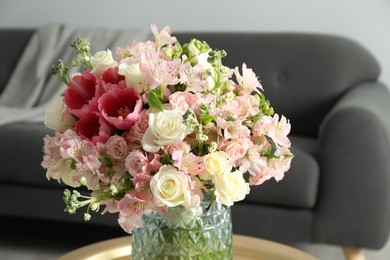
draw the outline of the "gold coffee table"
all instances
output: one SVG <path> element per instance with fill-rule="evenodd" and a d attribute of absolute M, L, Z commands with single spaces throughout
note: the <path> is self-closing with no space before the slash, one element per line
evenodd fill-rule
<path fill-rule="evenodd" d="M 239 235 L 233 235 L 233 250 L 234 260 L 284 260 L 318 260 L 317 258 L 300 250 L 283 244 L 262 239 Z M 120 238 L 111 239 L 85 246 L 70 252 L 60 257 L 58 260 L 117 260 L 124 259 L 129 260 L 131 257 L 131 240 L 130 236 L 118 237 Z"/>

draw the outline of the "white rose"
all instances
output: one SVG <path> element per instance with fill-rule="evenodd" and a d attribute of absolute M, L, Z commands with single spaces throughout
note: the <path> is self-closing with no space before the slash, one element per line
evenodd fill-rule
<path fill-rule="evenodd" d="M 179 110 L 165 110 L 162 112 L 153 112 L 149 113 L 148 128 L 143 137 L 142 140 L 143 149 L 148 152 L 156 152 L 160 150 L 161 146 L 169 145 L 181 142 L 188 134 L 192 132 L 191 128 L 184 124 L 182 114 Z"/>
<path fill-rule="evenodd" d="M 111 51 L 108 48 L 107 51 L 100 51 L 94 54 L 91 58 L 92 71 L 91 71 L 94 75 L 99 76 L 106 70 L 110 68 L 113 68 L 117 66 L 117 62 L 113 59 Z"/>
<path fill-rule="evenodd" d="M 170 165 L 163 165 L 159 170 L 153 177 L 150 183 L 150 187 L 153 195 L 155 204 L 160 207 L 164 206 L 173 207 L 181 205 L 186 206 L 191 204 L 191 196 L 188 177 L 184 173 L 179 171 L 174 167 Z"/>
<path fill-rule="evenodd" d="M 144 83 L 144 77 L 142 72 L 140 68 L 140 63 L 136 63 L 126 62 L 130 60 L 126 59 L 119 66 L 118 70 L 118 74 L 119 74 L 124 76 L 126 81 L 126 85 L 130 87 L 134 87 L 140 94 L 143 94 L 147 89 L 145 84 Z"/>
<path fill-rule="evenodd" d="M 215 193 L 217 202 L 224 205 L 228 206 L 232 206 L 235 202 L 243 200 L 250 191 L 249 184 L 245 180 L 242 173 L 239 171 L 235 171 L 230 173 L 224 174 L 220 176 L 217 176 L 212 180 L 215 185 Z"/>
<path fill-rule="evenodd" d="M 72 115 L 66 109 L 66 107 L 63 101 L 63 98 L 60 98 L 56 100 L 47 108 L 45 115 L 44 124 L 49 128 L 58 131 L 63 132 L 72 127 L 73 127 L 76 121 Z"/>
<path fill-rule="evenodd" d="M 200 174 L 199 177 L 204 180 L 212 180 L 214 176 L 219 176 L 230 172 L 232 168 L 228 155 L 224 152 L 222 151 L 219 151 L 206 155 L 204 160 L 206 168 L 206 171 Z"/>

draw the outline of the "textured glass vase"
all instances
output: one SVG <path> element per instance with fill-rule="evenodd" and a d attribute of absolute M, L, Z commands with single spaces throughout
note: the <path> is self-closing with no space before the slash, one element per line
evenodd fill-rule
<path fill-rule="evenodd" d="M 209 259 L 216 260 L 221 259 L 225 260 L 232 259 L 232 225 L 230 208 L 225 208 L 216 202 L 210 203 L 204 202 L 199 208 L 189 211 L 182 207 L 170 208 L 167 213 L 151 212 L 145 212 L 142 218 L 144 223 L 143 227 L 134 229 L 132 233 L 132 258 L 137 260 L 144 259 Z"/>

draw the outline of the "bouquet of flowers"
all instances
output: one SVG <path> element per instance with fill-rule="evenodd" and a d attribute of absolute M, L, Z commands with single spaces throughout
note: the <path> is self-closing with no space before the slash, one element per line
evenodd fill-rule
<path fill-rule="evenodd" d="M 168 26 L 159 31 L 153 24 L 151 29 L 156 41 L 135 42 L 130 46 L 118 47 L 114 55 L 109 49 L 91 54 L 91 45 L 86 39 L 80 38 L 70 44 L 75 50 L 75 58 L 71 65 L 82 68 L 81 72 L 69 76 L 69 67 L 60 60 L 52 66 L 52 73 L 58 76 L 67 86 L 62 96 L 47 110 L 45 122 L 46 126 L 55 130 L 54 136 L 44 136 L 44 153 L 42 165 L 47 171 L 47 180 L 54 179 L 76 189 L 72 191 L 65 189 L 64 196 L 67 212 L 75 213 L 78 208 L 87 207 L 83 217 L 89 221 L 92 211 L 118 213 L 118 222 L 126 232 L 131 233 L 134 227 L 142 227 L 141 217 L 145 211 L 158 211 L 165 212 L 172 207 L 183 207 L 190 210 L 199 205 L 204 199 L 206 194 L 213 200 L 227 207 L 245 198 L 252 186 L 259 185 L 272 178 L 279 182 L 289 168 L 293 155 L 290 151 L 290 142 L 287 136 L 290 131 L 290 123 L 285 117 L 275 114 L 269 102 L 262 93 L 262 87 L 255 73 L 244 63 L 241 68 L 229 68 L 223 65 L 222 58 L 226 55 L 225 51 L 212 49 L 206 42 L 194 39 L 182 46 L 172 34 Z M 83 185 L 88 194 L 76 190 Z"/>

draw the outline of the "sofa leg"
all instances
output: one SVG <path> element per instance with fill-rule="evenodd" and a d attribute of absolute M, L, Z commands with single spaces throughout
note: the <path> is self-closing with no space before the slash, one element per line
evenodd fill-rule
<path fill-rule="evenodd" d="M 365 260 L 365 255 L 364 257 L 363 249 L 359 248 L 347 247 L 343 247 L 343 250 L 345 257 L 346 260 Z"/>

